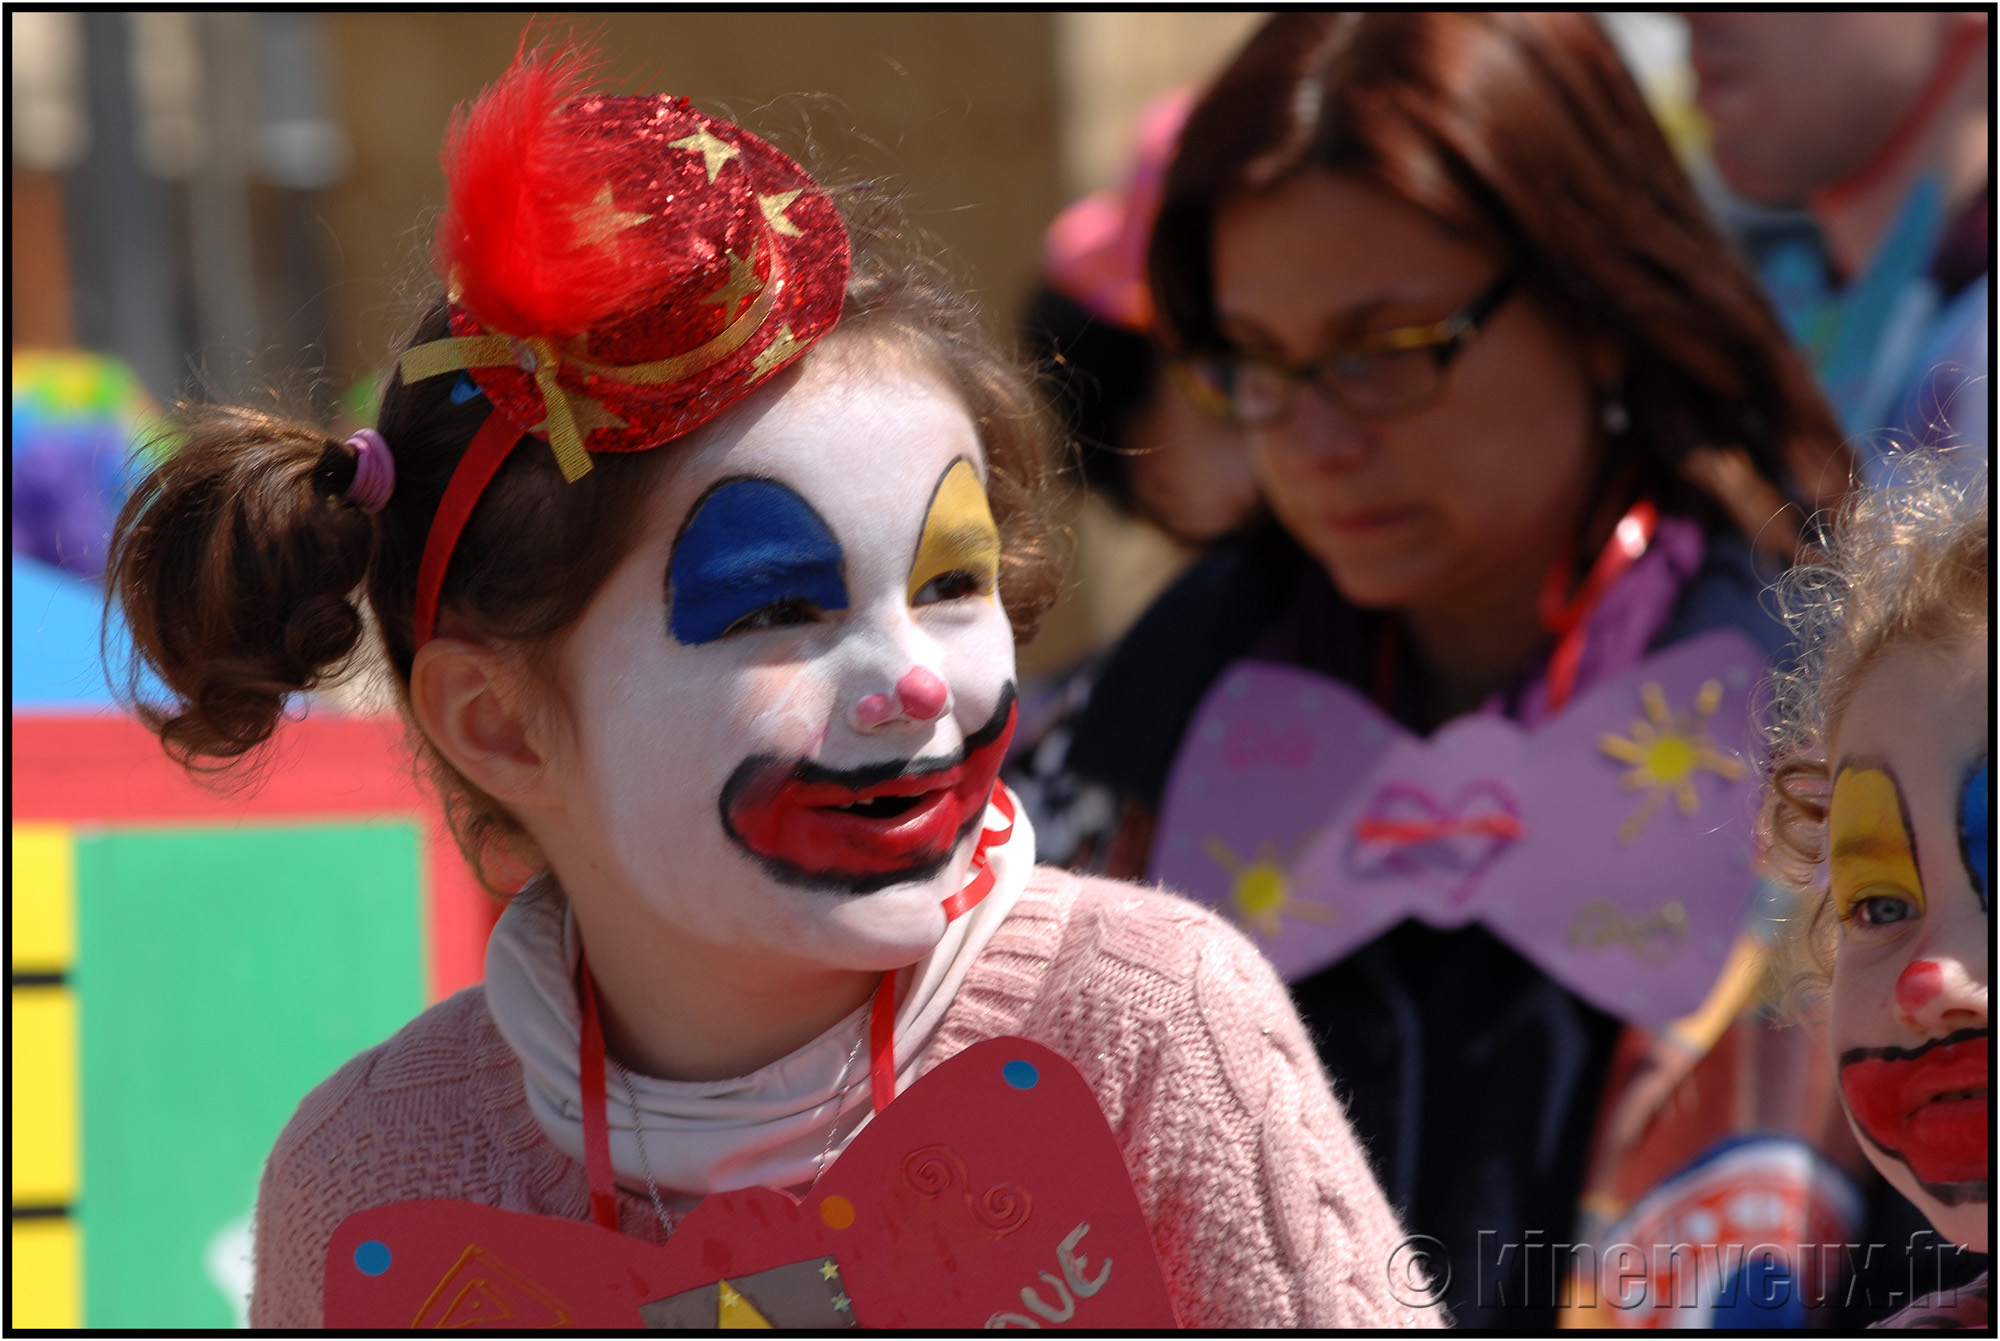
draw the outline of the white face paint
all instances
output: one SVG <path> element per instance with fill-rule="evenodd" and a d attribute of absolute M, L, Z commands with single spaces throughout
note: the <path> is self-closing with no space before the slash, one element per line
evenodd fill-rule
<path fill-rule="evenodd" d="M 768 950 L 843 969 L 874 970 L 907 965 L 930 950 L 946 926 L 941 902 L 964 884 L 985 801 L 1013 722 L 1012 631 L 991 580 L 998 546 L 985 505 L 981 443 L 960 397 L 911 356 L 845 339 L 807 357 L 797 375 L 681 446 L 636 547 L 613 573 L 565 644 L 561 668 L 576 728 L 574 756 L 564 758 L 565 833 L 549 849 L 559 875 L 620 891 L 677 931 L 716 948 Z"/>

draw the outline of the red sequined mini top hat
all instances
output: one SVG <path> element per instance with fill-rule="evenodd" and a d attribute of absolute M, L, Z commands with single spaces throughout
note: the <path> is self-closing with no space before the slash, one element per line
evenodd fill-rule
<path fill-rule="evenodd" d="M 524 435 L 544 440 L 570 482 L 590 471 L 590 454 L 655 448 L 709 421 L 812 346 L 838 320 L 849 268 L 848 235 L 833 203 L 798 163 L 742 128 L 702 115 L 684 97 L 595 95 L 585 91 L 590 57 L 571 46 L 552 53 L 524 48 L 505 75 L 453 119 L 443 156 L 448 195 L 434 254 L 450 299 L 452 336 L 407 350 L 399 364 L 406 382 L 463 372 L 494 406 L 457 467 L 433 520 L 419 571 L 415 634 L 419 646 L 434 633 L 439 592 L 459 535 L 487 484 Z"/>

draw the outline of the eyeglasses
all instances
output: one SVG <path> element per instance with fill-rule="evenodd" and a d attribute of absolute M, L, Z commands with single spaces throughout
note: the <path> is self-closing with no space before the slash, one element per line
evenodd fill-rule
<path fill-rule="evenodd" d="M 1448 368 L 1474 336 L 1513 293 L 1519 277 L 1510 270 L 1441 321 L 1380 332 L 1306 364 L 1286 365 L 1229 350 L 1192 354 L 1169 365 L 1176 381 L 1199 408 L 1247 427 L 1267 427 L 1290 417 L 1298 383 L 1309 381 L 1348 412 L 1362 418 L 1386 418 L 1423 409 L 1441 397 Z"/>

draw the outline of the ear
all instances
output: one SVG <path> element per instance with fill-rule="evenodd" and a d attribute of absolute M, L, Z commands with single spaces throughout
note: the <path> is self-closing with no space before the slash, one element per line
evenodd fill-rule
<path fill-rule="evenodd" d="M 528 711 L 519 672 L 495 648 L 465 640 L 439 636 L 419 649 L 413 662 L 410 689 L 412 707 L 419 724 L 435 747 L 465 778 L 502 803 L 529 808 L 546 807 L 553 789 L 548 748 L 535 716 Z"/>

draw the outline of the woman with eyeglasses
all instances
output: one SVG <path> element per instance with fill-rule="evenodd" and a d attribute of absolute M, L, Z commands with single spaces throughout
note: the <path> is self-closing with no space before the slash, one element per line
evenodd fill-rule
<path fill-rule="evenodd" d="M 1587 15 L 1404 13 L 1279 15 L 1258 32 L 1193 110 L 1168 177 L 1149 262 L 1162 328 L 1184 390 L 1240 427 L 1270 521 L 1215 548 L 1154 606 L 1114 655 L 1077 724 L 1065 766 L 1117 816 L 1086 861 L 1125 875 L 1146 874 L 1234 913 L 1285 973 L 1377 1171 L 1428 1259 L 1423 1274 L 1461 1325 L 1551 1327 L 1559 1301 L 1600 1326 L 1669 1306 L 1693 1281 L 1643 1283 L 1600 1253 L 1619 1233 L 1700 1234 L 1708 1245 L 1847 1231 L 1859 1213 L 1818 1129 L 1831 1110 L 1799 1046 L 1747 1013 L 1774 918 L 1752 872 L 1753 691 L 1783 636 L 1758 594 L 1794 552 L 1804 520 L 1846 486 L 1849 467 L 1834 425 L 1749 275 L 1714 230 L 1610 43 Z M 1786 1210 L 1764 1234 L 1728 1218 L 1746 1191 Z M 1791 1315 L 1765 1307 L 1734 1323 L 1782 1326 Z"/>

